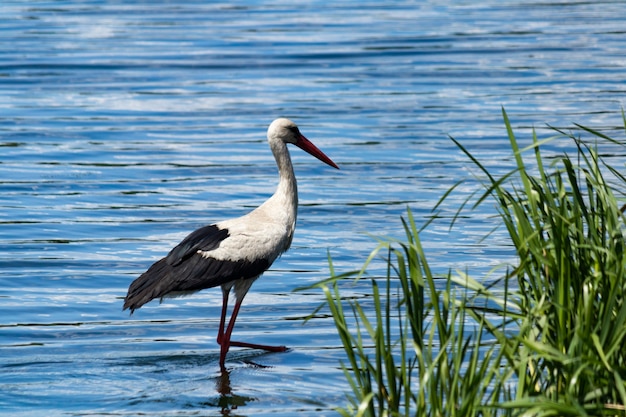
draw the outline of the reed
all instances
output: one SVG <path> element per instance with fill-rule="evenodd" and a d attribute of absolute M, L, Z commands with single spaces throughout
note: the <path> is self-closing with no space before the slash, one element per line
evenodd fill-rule
<path fill-rule="evenodd" d="M 538 416 L 626 415 L 626 386 L 624 382 L 626 375 L 626 302 L 624 215 L 613 192 L 624 188 L 626 180 L 622 174 L 602 161 L 596 149 L 572 135 L 557 131 L 576 145 L 577 153 L 574 161 L 566 155 L 554 159 L 548 172 L 541 154 L 539 141 L 533 132 L 533 144 L 526 149 L 534 152 L 534 167 L 539 174 L 533 176 L 528 170 L 507 116 L 503 110 L 504 119 L 517 167 L 507 180 L 496 179 L 465 149 L 457 143 L 484 175 L 486 191 L 478 201 L 491 197 L 497 202 L 500 215 L 518 255 L 519 261 L 503 278 L 507 288 L 518 288 L 504 297 L 492 292 L 486 295 L 492 302 L 506 307 L 495 312 L 505 320 L 485 325 L 491 334 L 499 340 L 510 369 L 514 371 L 516 386 L 514 399 L 498 404 L 503 408 Z M 597 141 L 618 142 L 596 131 L 579 126 Z M 477 308 L 472 310 L 476 319 L 484 319 L 484 312 Z M 612 186 L 604 176 L 606 172 L 615 182 Z"/>
<path fill-rule="evenodd" d="M 453 281 L 448 279 L 444 288 L 436 288 L 441 280 L 432 273 L 426 260 L 410 209 L 405 223 L 406 241 L 381 240 L 377 248 L 371 253 L 362 270 L 338 276 L 334 275 L 331 261 L 331 280 L 318 284 L 323 290 L 348 360 L 342 365 L 352 390 L 349 407 L 341 411 L 343 415 L 372 416 L 395 415 L 456 415 L 460 416 L 491 415 L 490 410 L 483 410 L 482 399 L 499 394 L 490 387 L 498 384 L 501 374 L 489 366 L 490 362 L 501 360 L 501 353 L 496 352 L 495 345 L 479 350 L 484 332 L 480 325 L 470 329 L 465 329 L 466 315 L 460 299 L 454 297 Z M 370 279 L 373 307 L 371 311 L 356 300 L 344 300 L 340 291 L 340 281 L 356 276 L 361 280 L 371 261 L 377 258 L 382 253 L 387 266 L 386 278 L 380 282 L 376 279 Z"/>
<path fill-rule="evenodd" d="M 504 109 L 504 120 L 517 168 L 497 178 L 459 142 L 452 139 L 476 168 L 483 188 L 464 203 L 458 212 L 495 201 L 502 221 L 516 250 L 518 262 L 503 269 L 495 284 L 486 285 L 464 273 L 434 274 L 428 264 L 411 210 L 402 221 L 405 233 L 404 239 L 378 238 L 378 243 L 360 270 L 336 275 L 330 257 L 331 277 L 315 285 L 323 290 L 347 359 L 342 365 L 352 390 L 342 415 L 371 416 L 626 416 L 626 289 L 625 218 L 614 192 L 626 185 L 626 178 L 601 159 L 596 147 L 560 130 L 557 135 L 571 139 L 578 150 L 574 160 L 564 153 L 546 166 L 535 132 L 531 146 L 521 150 Z M 365 280 L 372 263 L 381 259 L 386 267 L 386 276 L 369 277 L 373 304 L 364 305 L 363 301 L 344 299 L 341 291 L 352 279 Z M 598 131 L 577 126 L 597 142 L 619 143 Z M 524 162 L 523 154 L 531 151 L 533 163 Z M 454 189 L 442 196 L 441 204 Z"/>

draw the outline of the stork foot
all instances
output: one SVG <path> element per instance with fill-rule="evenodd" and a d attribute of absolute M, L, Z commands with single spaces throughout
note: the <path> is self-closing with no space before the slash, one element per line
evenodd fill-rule
<path fill-rule="evenodd" d="M 220 351 L 220 369 L 224 372 L 226 371 L 225 364 L 226 355 L 228 351 L 231 346 L 248 348 L 264 350 L 270 352 L 284 352 L 289 349 L 285 346 L 279 346 L 263 345 L 244 342 L 230 341 L 227 345 L 221 343 L 221 339 L 217 341 L 221 348 Z"/>
<path fill-rule="evenodd" d="M 284 352 L 289 349 L 285 346 L 276 346 L 256 344 L 244 342 L 231 341 L 229 346 L 241 347 L 265 350 L 271 352 Z"/>

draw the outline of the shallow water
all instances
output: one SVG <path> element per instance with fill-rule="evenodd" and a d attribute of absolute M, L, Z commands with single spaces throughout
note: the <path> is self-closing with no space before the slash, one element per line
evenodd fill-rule
<path fill-rule="evenodd" d="M 447 136 L 453 135 L 497 173 L 513 167 L 500 110 L 504 105 L 520 138 L 528 142 L 533 125 L 542 138 L 554 134 L 545 125 L 570 128 L 575 121 L 623 139 L 621 114 L 626 90 L 623 42 L 626 13 L 621 2 L 437 2 L 349 2 L 330 7 L 326 2 L 242 2 L 235 6 L 202 2 L 123 4 L 96 0 L 4 2 L 0 5 L 0 331 L 0 413 L 8 415 L 285 415 L 313 416 L 334 415 L 349 388 L 339 367 L 343 354 L 329 318 L 302 322 L 322 300 L 319 291 L 292 292 L 328 276 L 327 252 L 331 254 L 338 273 L 359 267 L 376 244 L 368 234 L 402 237 L 400 218 L 410 206 L 420 225 L 432 216 L 431 209 L 450 186 L 472 174 L 471 166 Z M 246 349 L 232 349 L 224 376 L 219 372 L 216 336 L 221 300 L 220 290 L 208 290 L 187 298 L 150 303 L 130 316 L 120 308 L 129 283 L 195 227 L 245 213 L 272 195 L 276 182 L 276 168 L 264 137 L 268 123 L 277 116 L 291 117 L 304 133 L 342 167 L 338 172 L 294 148 L 292 154 L 299 180 L 300 202 L 298 225 L 292 248 L 253 286 L 234 331 L 237 339 L 290 346 L 287 353 L 270 354 Z M 477 185 L 471 180 L 454 193 L 422 236 L 433 266 L 442 272 L 459 267 L 478 277 L 513 255 L 502 230 L 480 241 L 497 223 L 490 206 L 466 213 L 451 232 L 448 221 Z M 621 168 L 625 156 L 608 147 L 601 149 Z M 547 145 L 548 153 L 566 149 L 572 144 L 560 139 Z M 354 287 L 350 292 L 357 297 L 367 287 Z"/>

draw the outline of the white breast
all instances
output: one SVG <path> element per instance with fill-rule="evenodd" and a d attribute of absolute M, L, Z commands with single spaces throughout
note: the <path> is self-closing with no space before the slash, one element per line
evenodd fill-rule
<path fill-rule="evenodd" d="M 229 237 L 220 243 L 219 247 L 214 250 L 198 252 L 205 257 L 211 257 L 219 260 L 242 261 L 253 261 L 259 259 L 266 259 L 270 265 L 279 256 L 288 249 L 291 244 L 295 228 L 296 218 L 296 208 L 290 204 L 286 204 L 283 198 L 277 193 L 262 205 L 246 215 L 235 219 L 229 219 L 216 224 L 219 228 L 228 230 Z"/>

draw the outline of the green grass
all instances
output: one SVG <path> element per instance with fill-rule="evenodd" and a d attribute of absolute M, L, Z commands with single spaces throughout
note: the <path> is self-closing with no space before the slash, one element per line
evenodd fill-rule
<path fill-rule="evenodd" d="M 505 268 L 496 281 L 489 286 L 465 273 L 433 274 L 419 239 L 419 230 L 409 208 L 403 223 L 405 239 L 381 239 L 360 270 L 336 275 L 330 258 L 331 278 L 317 284 L 323 291 L 347 357 L 341 365 L 352 390 L 341 413 L 348 416 L 626 416 L 626 267 L 624 214 L 614 193 L 625 188 L 626 178 L 600 158 L 596 147 L 604 143 L 619 144 L 602 133 L 578 125 L 579 130 L 592 137 L 594 145 L 559 130 L 557 135 L 570 139 L 577 149 L 574 159 L 565 154 L 551 159 L 548 167 L 541 151 L 541 143 L 533 131 L 532 144 L 521 150 L 506 113 L 502 114 L 517 167 L 497 178 L 459 142 L 452 139 L 471 162 L 482 185 L 460 208 L 452 223 L 462 211 L 495 202 L 502 222 L 517 253 L 517 262 Z M 343 298 L 340 290 L 352 280 L 370 280 L 373 305 Z M 386 277 L 367 278 L 372 262 L 382 260 L 387 267 Z M 441 198 L 440 205 L 454 192 L 453 188 Z M 530 152 L 530 163 L 523 159 Z"/>

